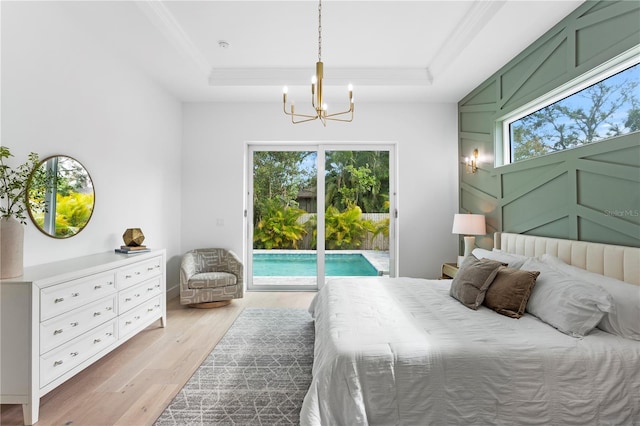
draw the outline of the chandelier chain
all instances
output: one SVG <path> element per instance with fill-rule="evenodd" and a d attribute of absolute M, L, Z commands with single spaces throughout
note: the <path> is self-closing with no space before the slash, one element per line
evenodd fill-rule
<path fill-rule="evenodd" d="M 321 45 L 322 39 L 321 32 L 322 28 L 321 21 L 321 8 L 322 10 L 321 4 L 321 0 L 319 0 L 318 11 L 318 62 L 321 62 Z"/>
<path fill-rule="evenodd" d="M 316 64 L 316 72 L 311 81 L 311 95 L 312 93 L 311 106 L 315 109 L 313 114 L 302 113 L 297 113 L 293 102 L 290 103 L 290 111 L 287 110 L 288 105 L 287 100 L 288 87 L 283 87 L 283 110 L 286 115 L 290 116 L 293 124 L 298 124 L 319 119 L 325 127 L 328 121 L 332 121 L 349 122 L 353 121 L 354 110 L 353 93 L 353 88 L 350 83 L 348 87 L 349 107 L 346 111 L 329 113 L 327 105 L 324 101 L 323 96 L 323 74 L 322 51 L 322 0 L 318 0 L 318 61 Z"/>

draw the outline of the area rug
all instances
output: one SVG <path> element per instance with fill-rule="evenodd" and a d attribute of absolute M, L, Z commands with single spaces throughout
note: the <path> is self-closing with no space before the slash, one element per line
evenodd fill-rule
<path fill-rule="evenodd" d="M 313 359 L 314 325 L 309 313 L 303 309 L 263 308 L 245 308 L 221 340 L 155 423 L 156 426 L 177 425 L 299 425 L 299 415 L 303 399 L 310 384 Z"/>

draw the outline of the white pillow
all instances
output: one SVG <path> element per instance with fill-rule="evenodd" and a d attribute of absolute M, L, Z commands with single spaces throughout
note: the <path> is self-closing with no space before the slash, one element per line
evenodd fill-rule
<path fill-rule="evenodd" d="M 542 261 L 558 271 L 564 272 L 580 279 L 587 283 L 600 286 L 611 295 L 613 303 L 613 309 L 605 315 L 597 327 L 602 330 L 619 336 L 635 340 L 640 340 L 640 286 L 638 286 L 582 269 L 565 263 L 558 258 L 549 254 L 545 254 L 541 258 Z"/>
<path fill-rule="evenodd" d="M 485 249 L 479 248 L 475 248 L 472 253 L 476 258 L 480 259 L 485 258 L 497 261 L 508 264 L 509 267 L 515 269 L 520 269 L 522 265 L 529 257 L 515 254 L 508 253 L 496 250 L 490 251 Z"/>
<path fill-rule="evenodd" d="M 573 337 L 582 337 L 588 334 L 601 321 L 605 314 L 611 310 L 612 304 L 611 296 L 599 286 L 588 284 L 569 275 L 559 271 L 536 259 L 532 258 L 526 261 L 521 269 L 531 271 L 539 271 L 540 273 L 532 290 L 526 309 L 530 313 L 534 315 L 544 322 Z"/>

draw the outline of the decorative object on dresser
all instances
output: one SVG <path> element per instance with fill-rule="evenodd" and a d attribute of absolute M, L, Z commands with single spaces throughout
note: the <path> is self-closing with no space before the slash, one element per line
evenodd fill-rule
<path fill-rule="evenodd" d="M 127 247 L 136 247 L 141 246 L 145 238 L 144 234 L 140 228 L 129 228 L 124 231 L 123 237 L 123 241 Z"/>
<path fill-rule="evenodd" d="M 0 404 L 23 404 L 24 424 L 32 424 L 38 421 L 40 398 L 126 341 L 159 319 L 162 327 L 166 326 L 166 255 L 164 249 L 158 249 L 132 257 L 121 256 L 110 252 L 91 255 L 25 268 L 23 277 L 0 281 Z"/>
<path fill-rule="evenodd" d="M 182 258 L 180 273 L 180 304 L 198 308 L 214 308 L 228 305 L 234 299 L 243 297 L 243 265 L 240 259 L 233 251 L 220 248 L 203 248 L 189 251 Z"/>
<path fill-rule="evenodd" d="M 115 249 L 115 253 L 134 254 L 138 254 L 151 251 L 147 246 L 141 244 L 145 238 L 144 234 L 140 228 L 130 228 L 126 229 L 123 235 L 123 240 L 126 245 L 123 245 L 119 248 Z"/>
<path fill-rule="evenodd" d="M 28 197 L 29 201 L 27 208 L 30 218 L 37 228 L 47 236 L 62 239 L 71 237 L 77 234 L 85 228 L 92 216 L 95 204 L 95 196 L 92 179 L 83 165 L 77 160 L 71 157 L 63 155 L 56 155 L 43 160 L 34 171 L 28 181 Z M 47 208 L 42 208 L 43 202 Z"/>
<path fill-rule="evenodd" d="M 457 265 L 460 266 L 465 257 L 469 256 L 473 250 L 475 242 L 475 235 L 486 235 L 485 215 L 477 214 L 465 213 L 467 214 L 455 214 L 453 224 L 452 233 L 464 235 L 465 249 L 463 257 L 459 256 Z"/>
<path fill-rule="evenodd" d="M 28 161 L 14 168 L 6 164 L 4 160 L 13 156 L 8 147 L 0 146 L 0 271 L 0 279 L 20 276 L 23 272 L 24 225 L 26 225 L 26 219 L 25 212 L 28 208 L 27 203 L 37 203 L 32 200 L 27 201 L 26 196 L 29 178 L 39 165 L 38 154 L 31 152 L 28 157 Z M 43 200 L 40 206 L 44 208 Z"/>

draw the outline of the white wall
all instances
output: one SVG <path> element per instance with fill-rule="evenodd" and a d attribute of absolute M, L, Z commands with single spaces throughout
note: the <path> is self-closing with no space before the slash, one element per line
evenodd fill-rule
<path fill-rule="evenodd" d="M 239 253 L 243 252 L 243 211 L 245 204 L 243 192 L 245 145 L 252 141 L 359 141 L 398 142 L 399 232 L 399 275 L 432 278 L 439 276 L 441 263 L 455 261 L 457 254 L 457 237 L 451 234 L 452 217 L 458 211 L 457 186 L 457 106 L 453 104 L 399 104 L 387 105 L 357 104 L 355 120 L 351 123 L 329 123 L 325 129 L 319 122 L 293 125 L 282 112 L 281 106 L 277 101 L 272 104 L 240 104 L 192 103 L 183 105 L 182 196 L 183 205 L 181 246 L 183 250 L 206 246 L 227 247 Z M 281 100 L 280 93 L 275 89 L 274 99 Z M 219 218 L 224 222 L 222 226 L 217 224 Z"/>
<path fill-rule="evenodd" d="M 457 105 L 407 104 L 384 105 L 358 104 L 354 123 L 330 123 L 326 129 L 316 122 L 293 126 L 282 114 L 279 89 L 274 90 L 274 104 L 181 104 L 132 67 L 89 36 L 54 3 L 2 2 L 2 145 L 10 147 L 15 155 L 14 164 L 24 162 L 29 151 L 35 151 L 42 157 L 57 154 L 71 155 L 85 165 L 93 179 L 96 192 L 96 209 L 88 227 L 73 238 L 62 240 L 47 237 L 29 223 L 25 233 L 25 266 L 109 250 L 121 244 L 121 235 L 127 227 L 142 227 L 147 245 L 168 248 L 168 286 L 177 284 L 180 254 L 192 248 L 211 245 L 228 247 L 243 252 L 243 208 L 244 153 L 246 141 L 364 141 L 398 142 L 400 234 L 399 256 L 401 276 L 437 277 L 441 262 L 455 260 L 458 238 L 450 233 L 452 217 L 457 210 Z M 224 225 L 218 227 L 216 219 L 223 219 Z"/>
<path fill-rule="evenodd" d="M 162 90 L 141 73 L 112 54 L 96 40 L 92 39 L 65 15 L 64 8 L 45 2 L 2 2 L 2 111 L 1 144 L 9 147 L 14 155 L 12 164 L 24 163 L 30 151 L 37 152 L 41 158 L 61 153 L 75 158 L 88 169 L 94 183 L 96 204 L 93 216 L 86 229 L 70 239 L 56 239 L 43 235 L 31 222 L 26 227 L 24 260 L 26 266 L 110 250 L 122 244 L 122 234 L 126 228 L 141 227 L 146 236 L 145 243 L 152 247 L 166 247 L 169 261 L 168 286 L 176 285 L 178 278 L 177 260 L 180 254 L 180 183 L 181 104 Z"/>

